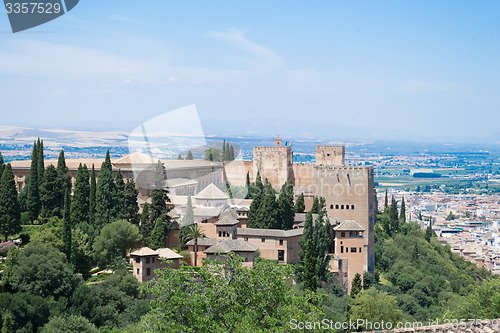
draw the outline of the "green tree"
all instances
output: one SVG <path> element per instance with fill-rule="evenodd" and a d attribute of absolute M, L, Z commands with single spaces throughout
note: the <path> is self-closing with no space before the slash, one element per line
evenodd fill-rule
<path fill-rule="evenodd" d="M 362 288 L 362 284 L 361 275 L 358 273 L 356 273 L 351 283 L 351 290 L 350 294 L 353 298 L 355 297 L 361 292 Z"/>
<path fill-rule="evenodd" d="M 4 170 L 4 166 L 5 167 L 3 155 L 2 155 L 0 151 L 0 178 L 3 173 Z"/>
<path fill-rule="evenodd" d="M 247 199 L 251 198 L 251 184 L 249 174 L 249 172 L 247 172 L 246 177 L 246 184 L 245 182 L 246 194 L 245 199 Z"/>
<path fill-rule="evenodd" d="M 435 235 L 433 230 L 432 229 L 432 217 L 429 217 L 429 220 L 428 225 L 426 229 L 425 236 L 426 241 L 429 242 L 430 242 L 432 237 Z"/>
<path fill-rule="evenodd" d="M 135 242 L 139 240 L 139 231 L 136 226 L 126 221 L 120 220 L 108 224 L 103 227 L 100 234 L 96 239 L 93 245 L 94 255 L 96 261 L 99 265 L 102 268 L 110 264 L 114 260 L 118 258 L 125 258 L 128 250 L 133 246 Z"/>
<path fill-rule="evenodd" d="M 400 223 L 399 219 L 398 214 L 397 202 L 393 196 L 389 208 L 389 214 L 390 222 L 391 234 L 393 234 L 399 232 L 400 228 Z"/>
<path fill-rule="evenodd" d="M 99 331 L 94 324 L 84 317 L 75 315 L 68 315 L 66 316 L 59 316 L 51 317 L 49 322 L 43 326 L 39 332 L 44 333 L 78 333 L 82 332 L 91 333 L 98 333 Z"/>
<path fill-rule="evenodd" d="M 71 202 L 71 220 L 73 225 L 80 223 L 89 223 L 89 198 L 90 194 L 89 175 L 88 170 L 86 165 L 80 164 L 78 168 L 74 190 L 73 195 Z"/>
<path fill-rule="evenodd" d="M 150 218 L 150 211 L 149 207 L 150 205 L 146 202 L 143 207 L 143 210 L 141 214 L 140 235 L 141 233 L 142 242 L 149 244 L 149 240 L 151 235 L 151 233 L 154 227 L 154 222 L 153 224 Z"/>
<path fill-rule="evenodd" d="M 71 204 L 71 199 L 70 194 L 68 189 L 66 189 L 64 203 L 64 216 L 63 235 L 64 251 L 63 251 L 66 255 L 68 262 L 71 262 L 71 254 L 72 242 L 71 238 L 72 234 L 71 221 L 71 212 L 70 208 Z"/>
<path fill-rule="evenodd" d="M 319 212 L 319 197 L 314 197 L 312 206 L 311 211 L 314 214 L 318 214 Z"/>
<path fill-rule="evenodd" d="M 64 185 L 56 169 L 53 165 L 49 165 L 46 170 L 44 174 L 43 181 L 40 188 L 40 199 L 42 206 L 41 216 L 46 220 L 53 216 L 62 217 L 62 210 L 60 205 L 61 201 L 61 189 Z"/>
<path fill-rule="evenodd" d="M 260 222 L 260 227 L 266 229 L 280 229 L 280 222 L 278 219 L 278 205 L 276 201 L 276 193 L 272 187 L 272 186 L 266 179 L 265 186 L 261 203 L 259 209 L 258 213 L 258 218 Z"/>
<path fill-rule="evenodd" d="M 386 188 L 385 195 L 384 208 L 384 212 L 386 212 L 387 214 L 389 206 L 388 201 L 388 191 Z"/>
<path fill-rule="evenodd" d="M 229 148 L 229 160 L 231 161 L 235 160 L 235 154 L 233 145 L 232 144 Z"/>
<path fill-rule="evenodd" d="M 4 333 L 14 333 L 13 320 L 12 316 L 9 311 L 5 311 L 3 317 L 2 328 L 1 332 Z"/>
<path fill-rule="evenodd" d="M 42 178 L 43 180 L 45 166 L 44 163 L 44 156 L 43 141 L 38 138 L 37 143 L 38 156 L 37 165 L 38 170 L 37 173 L 39 184 L 40 185 Z"/>
<path fill-rule="evenodd" d="M 0 179 L 0 233 L 4 235 L 5 241 L 7 241 L 9 235 L 13 235 L 21 231 L 20 218 L 20 211 L 14 177 L 10 163 L 8 163 L 5 167 Z"/>
<path fill-rule="evenodd" d="M 295 213 L 304 213 L 305 209 L 305 206 L 304 195 L 302 192 L 297 199 L 295 205 Z"/>
<path fill-rule="evenodd" d="M 163 221 L 159 218 L 158 218 L 155 223 L 154 229 L 153 230 L 151 234 L 151 238 L 149 246 L 151 249 L 155 250 L 159 248 L 164 248 L 166 247 L 166 243 L 165 226 Z"/>
<path fill-rule="evenodd" d="M 42 244 L 30 244 L 21 250 L 17 257 L 17 264 L 14 270 L 13 279 L 13 287 L 20 292 L 26 292 L 32 295 L 37 295 L 43 297 L 47 297 L 54 296 L 56 299 L 60 297 L 69 297 L 78 284 L 81 282 L 81 278 L 73 273 L 70 264 L 66 262 L 64 254 L 52 247 L 48 247 Z"/>
<path fill-rule="evenodd" d="M 185 212 L 184 216 L 182 220 L 182 227 L 187 226 L 194 224 L 194 213 L 192 205 L 192 200 L 190 194 L 187 199 L 186 209 Z"/>
<path fill-rule="evenodd" d="M 227 161 L 228 159 L 228 148 L 227 148 L 225 139 L 223 140 L 222 149 L 222 157 L 224 161 Z"/>
<path fill-rule="evenodd" d="M 206 236 L 199 226 L 193 224 L 189 226 L 187 231 L 188 233 L 187 237 L 190 239 L 194 240 L 194 266 L 197 266 L 197 262 L 198 244 L 198 239 Z"/>
<path fill-rule="evenodd" d="M 42 181 L 38 176 L 38 166 L 39 154 L 36 141 L 35 140 L 33 147 L 31 158 L 31 166 L 30 171 L 28 191 L 27 200 L 27 209 L 29 213 L 29 217 L 30 221 L 34 221 L 39 217 L 41 209 L 40 196 L 39 191 L 39 187 Z"/>
<path fill-rule="evenodd" d="M 96 202 L 95 204 L 96 198 L 96 177 L 95 173 L 94 164 L 92 164 L 92 168 L 90 182 L 89 204 L 89 222 L 93 227 L 95 224 L 95 210 Z"/>
<path fill-rule="evenodd" d="M 307 242 L 305 253 L 305 259 L 303 279 L 303 286 L 304 290 L 308 290 L 316 293 L 317 284 L 316 275 L 316 259 L 313 246 L 311 238 Z"/>
<path fill-rule="evenodd" d="M 492 279 L 482 283 L 478 284 L 474 286 L 469 294 L 461 298 L 456 309 L 453 311 L 456 318 L 479 318 L 492 319 L 500 317 L 500 280 L 496 279 Z"/>
<path fill-rule="evenodd" d="M 359 319 L 369 320 L 371 322 L 391 322 L 394 326 L 402 317 L 402 312 L 397 308 L 396 297 L 390 295 L 383 291 L 379 291 L 372 287 L 371 289 L 364 291 L 352 300 L 352 304 L 350 306 L 350 319 L 355 322 Z M 374 328 L 364 326 L 357 328 L 364 330 L 373 330 Z"/>
<path fill-rule="evenodd" d="M 278 212 L 278 220 L 279 228 L 283 230 L 287 230 L 292 229 L 294 221 L 295 215 L 294 203 L 293 202 L 294 197 L 293 186 L 290 180 L 282 186 L 279 196 L 277 204 Z"/>
<path fill-rule="evenodd" d="M 122 219 L 126 220 L 134 224 L 139 225 L 139 213 L 138 215 L 139 207 L 137 201 L 137 197 L 139 193 L 138 188 L 137 190 L 135 182 L 132 178 L 127 181 L 125 185 L 123 197 Z"/>
<path fill-rule="evenodd" d="M 60 152 L 58 159 L 57 166 L 57 172 L 58 176 L 61 180 L 62 185 L 60 189 L 60 196 L 59 194 L 60 202 L 60 207 L 62 211 L 64 204 L 64 195 L 67 188 L 71 193 L 71 175 L 67 166 L 66 167 L 64 152 L 63 148 Z"/>
<path fill-rule="evenodd" d="M 114 182 L 110 168 L 106 159 L 102 164 L 99 174 L 96 188 L 95 211 L 94 217 L 97 228 L 101 228 L 106 225 L 116 220 L 118 216 L 117 205 L 116 186 Z"/>
<path fill-rule="evenodd" d="M 189 150 L 186 157 L 186 160 L 193 160 L 193 155 L 191 151 L 192 150 Z"/>
<path fill-rule="evenodd" d="M 123 211 L 124 207 L 125 183 L 120 168 L 116 173 L 115 177 L 116 197 L 116 209 L 119 213 L 119 215 L 121 215 Z"/>
<path fill-rule="evenodd" d="M 403 196 L 401 203 L 400 214 L 399 218 L 401 223 L 402 224 L 406 223 L 406 207 L 404 198 Z"/>
<path fill-rule="evenodd" d="M 183 160 L 182 155 L 180 154 L 178 154 L 177 160 Z"/>
<path fill-rule="evenodd" d="M 212 260 L 191 275 L 169 268 L 162 269 L 158 274 L 159 278 L 153 283 L 147 283 L 145 293 L 153 296 L 152 309 L 143 319 L 136 331 L 145 331 L 148 326 L 150 330 L 161 332 L 275 332 L 282 331 L 284 323 L 288 325 L 291 317 L 300 322 L 311 321 L 320 321 L 324 314 L 315 304 L 318 297 L 309 291 L 300 297 L 289 284 L 292 274 L 291 266 L 278 264 L 265 260 L 257 260 L 253 270 L 242 267 L 242 258 L 230 253 L 224 262 Z"/>
<path fill-rule="evenodd" d="M 75 268 L 75 271 L 82 274 L 83 277 L 87 277 L 92 265 L 92 252 L 91 243 L 88 234 L 83 231 L 79 228 L 75 228 L 72 237 L 71 262 Z"/>

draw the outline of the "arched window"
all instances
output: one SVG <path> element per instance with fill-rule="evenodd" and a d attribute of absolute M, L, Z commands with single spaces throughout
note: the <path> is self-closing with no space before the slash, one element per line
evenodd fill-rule
<path fill-rule="evenodd" d="M 352 206 L 351 204 L 351 209 L 354 210 L 355 209 L 353 204 Z"/>
<path fill-rule="evenodd" d="M 330 207 L 330 209 L 333 209 L 333 204 L 331 204 Z"/>
<path fill-rule="evenodd" d="M 341 209 L 344 209 L 344 205 L 341 205 Z"/>
<path fill-rule="evenodd" d="M 346 209 L 349 210 L 350 208 L 350 206 L 348 205 L 346 205 Z"/>
<path fill-rule="evenodd" d="M 339 209 L 339 205 L 337 204 L 335 207 L 335 209 Z"/>

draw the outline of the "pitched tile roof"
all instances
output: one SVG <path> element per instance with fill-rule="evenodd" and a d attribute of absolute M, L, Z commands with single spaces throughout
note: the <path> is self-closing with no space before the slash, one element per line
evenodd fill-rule
<path fill-rule="evenodd" d="M 194 216 L 201 216 L 214 217 L 219 215 L 222 209 L 222 207 L 206 207 L 200 206 L 193 209 Z"/>
<path fill-rule="evenodd" d="M 357 223 L 356 221 L 351 220 L 347 220 L 335 227 L 334 226 L 334 230 L 339 231 L 365 231 L 365 228 L 364 228 Z"/>
<path fill-rule="evenodd" d="M 205 199 L 218 200 L 229 199 L 229 196 L 212 183 L 211 183 L 195 196 L 196 199 Z"/>
<path fill-rule="evenodd" d="M 160 258 L 173 259 L 179 259 L 183 258 L 181 255 L 174 251 L 168 248 L 159 248 L 161 249 L 157 249 L 156 251 L 160 257 Z"/>
<path fill-rule="evenodd" d="M 258 248 L 258 247 L 242 240 L 236 239 L 232 239 L 230 240 L 224 240 L 212 246 L 204 251 L 203 252 L 208 254 L 212 254 L 220 252 L 222 253 L 237 252 L 255 252 Z"/>
<path fill-rule="evenodd" d="M 220 214 L 219 217 L 218 221 L 213 224 L 220 226 L 226 225 L 224 226 L 230 226 L 240 223 L 237 219 L 237 213 L 232 209 L 228 209 Z"/>
<path fill-rule="evenodd" d="M 199 238 L 197 243 L 198 243 L 199 246 L 211 246 L 216 244 L 217 243 L 217 239 L 215 238 Z M 191 240 L 187 242 L 186 245 L 194 245 L 194 240 Z"/>
<path fill-rule="evenodd" d="M 303 228 L 287 230 L 271 229 L 244 228 L 237 228 L 237 233 L 238 237 L 241 236 L 267 237 L 287 238 L 288 237 L 299 236 L 303 234 Z"/>

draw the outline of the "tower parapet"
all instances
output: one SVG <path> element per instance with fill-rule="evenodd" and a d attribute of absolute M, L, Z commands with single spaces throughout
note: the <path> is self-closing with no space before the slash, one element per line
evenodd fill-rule
<path fill-rule="evenodd" d="M 330 165 L 341 166 L 345 165 L 345 145 L 316 145 L 316 165 Z"/>

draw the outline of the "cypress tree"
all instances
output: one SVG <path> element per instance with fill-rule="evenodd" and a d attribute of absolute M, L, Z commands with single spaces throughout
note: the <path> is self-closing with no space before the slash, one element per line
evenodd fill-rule
<path fill-rule="evenodd" d="M 42 178 L 43 180 L 44 170 L 44 159 L 43 144 L 43 140 L 38 139 L 37 147 L 38 153 L 38 162 L 37 160 L 38 168 L 38 179 L 41 181 L 38 183 L 41 183 Z"/>
<path fill-rule="evenodd" d="M 194 213 L 192 205 L 192 200 L 190 194 L 187 199 L 187 202 L 185 214 L 182 221 L 182 227 L 188 226 L 192 224 L 194 224 Z"/>
<path fill-rule="evenodd" d="M 71 262 L 71 244 L 72 240 L 71 229 L 71 208 L 70 210 L 71 204 L 70 193 L 68 189 L 65 190 L 64 205 L 64 209 L 63 232 L 63 243 L 64 251 L 63 251 L 66 255 L 68 262 Z"/>
<path fill-rule="evenodd" d="M 182 155 L 180 154 L 178 154 L 177 160 L 183 160 Z"/>
<path fill-rule="evenodd" d="M 89 206 L 89 223 L 94 226 L 95 218 L 94 220 L 95 210 L 96 189 L 96 177 L 95 173 L 94 164 L 92 164 L 92 168 L 90 182 Z"/>
<path fill-rule="evenodd" d="M 316 259 L 316 274 L 317 278 L 323 281 L 327 281 L 328 266 L 330 261 L 330 257 L 327 253 L 332 244 L 331 236 L 330 231 L 331 226 L 329 220 L 324 221 L 324 212 L 325 211 L 321 210 L 316 219 L 314 228 L 313 233 L 313 242 L 312 242 Z"/>
<path fill-rule="evenodd" d="M 116 194 L 116 209 L 119 213 L 119 215 L 121 215 L 123 211 L 124 205 L 124 199 L 125 183 L 120 169 L 119 169 L 115 176 Z"/>
<path fill-rule="evenodd" d="M 41 208 L 40 200 L 39 187 L 41 180 L 41 178 L 39 182 L 38 173 L 38 164 L 39 154 L 37 148 L 37 144 L 35 140 L 33 147 L 31 158 L 31 164 L 29 180 L 27 200 L 27 209 L 29 213 L 29 217 L 30 221 L 34 221 L 39 217 Z"/>
<path fill-rule="evenodd" d="M 233 196 L 230 184 L 229 182 L 226 182 L 226 191 L 230 199 L 233 199 Z"/>
<path fill-rule="evenodd" d="M 82 166 L 81 163 L 78 168 L 73 196 L 71 203 L 71 220 L 73 224 L 84 223 L 82 222 L 89 223 L 89 198 L 90 194 L 89 175 L 88 170 L 86 165 Z"/>
<path fill-rule="evenodd" d="M 265 187 L 263 195 L 262 200 L 258 213 L 258 217 L 261 227 L 267 229 L 280 229 L 280 224 L 278 218 L 278 205 L 276 201 L 275 191 L 270 183 L 266 180 Z"/>
<path fill-rule="evenodd" d="M 137 197 L 139 193 L 138 189 L 136 187 L 135 183 L 133 179 L 129 179 L 125 186 L 124 192 L 122 214 L 122 218 L 134 224 L 139 225 L 139 217 L 138 213 L 139 207 L 137 201 Z"/>
<path fill-rule="evenodd" d="M 304 194 L 302 192 L 297 199 L 295 205 L 295 213 L 303 213 L 305 210 Z"/>
<path fill-rule="evenodd" d="M 402 224 L 404 224 L 406 221 L 406 210 L 404 196 L 402 199 L 400 211 L 400 216 L 399 218 Z"/>
<path fill-rule="evenodd" d="M 235 154 L 233 145 L 231 145 L 229 149 L 229 160 L 231 161 L 235 160 Z"/>
<path fill-rule="evenodd" d="M 317 287 L 316 274 L 316 265 L 314 251 L 311 238 L 306 242 L 305 259 L 304 269 L 303 282 L 303 289 L 308 290 L 312 292 L 316 292 Z"/>
<path fill-rule="evenodd" d="M 96 188 L 95 209 L 94 217 L 95 223 L 98 228 L 102 228 L 105 225 L 114 221 L 118 216 L 116 208 L 116 186 L 114 182 L 110 168 L 105 160 L 102 164 L 99 174 Z M 108 155 L 109 157 L 109 150 Z"/>
<path fill-rule="evenodd" d="M 4 169 L 5 168 L 3 155 L 2 155 L 0 151 L 0 178 L 3 173 Z"/>
<path fill-rule="evenodd" d="M 167 198 L 163 190 L 155 189 L 151 192 L 151 196 L 150 217 L 151 221 L 154 222 L 159 218 L 163 221 L 167 221 L 170 217 L 166 214 L 171 210 L 168 209 L 166 204 Z"/>
<path fill-rule="evenodd" d="M 151 234 L 151 240 L 149 246 L 151 249 L 155 250 L 159 248 L 164 248 L 166 247 L 166 243 L 165 226 L 163 222 L 160 218 L 158 218 L 155 223 L 155 225 Z"/>
<path fill-rule="evenodd" d="M 259 169 L 257 172 L 255 183 L 255 192 L 253 193 L 255 196 L 255 193 L 262 193 L 264 189 L 264 185 L 263 185 Z"/>
<path fill-rule="evenodd" d="M 64 204 L 64 200 L 65 190 L 67 189 L 71 192 L 71 176 L 65 162 L 64 150 L 62 149 L 60 152 L 58 159 L 57 168 L 57 172 L 59 176 L 59 177 L 62 181 L 61 196 L 60 194 L 61 202 L 61 208 L 63 208 Z"/>
<path fill-rule="evenodd" d="M 362 284 L 361 275 L 358 273 L 356 273 L 351 283 L 351 290 L 350 294 L 353 299 L 355 297 L 361 292 L 362 288 Z"/>
<path fill-rule="evenodd" d="M 386 188 L 385 195 L 384 211 L 384 212 L 388 212 L 388 191 Z"/>
<path fill-rule="evenodd" d="M 111 173 L 112 171 L 112 166 L 110 156 L 109 150 L 108 148 L 105 158 L 105 160 L 101 166 L 101 171 L 103 168 L 103 167 L 107 168 Z"/>
<path fill-rule="evenodd" d="M 158 162 L 155 168 L 153 179 L 154 189 L 156 189 L 163 190 L 165 186 L 166 181 L 166 177 L 165 173 L 164 168 L 160 160 L 158 160 Z"/>
<path fill-rule="evenodd" d="M 314 214 L 318 214 L 320 210 L 319 199 L 319 198 L 315 196 L 313 200 L 312 209 L 311 207 L 311 212 Z"/>
<path fill-rule="evenodd" d="M 251 185 L 250 181 L 249 172 L 247 172 L 246 178 L 246 182 L 245 186 L 247 194 L 246 192 L 245 200 L 251 198 Z"/>
<path fill-rule="evenodd" d="M 226 161 L 228 157 L 228 150 L 226 148 L 226 142 L 224 138 L 222 146 L 222 157 L 223 161 Z"/>
<path fill-rule="evenodd" d="M 65 200 L 63 196 L 61 199 L 61 190 L 64 186 L 63 184 L 63 180 L 60 178 L 56 169 L 53 165 L 49 165 L 44 173 L 43 181 L 40 188 L 40 200 L 42 205 L 41 216 L 45 221 L 54 216 L 62 217 L 62 212 L 60 202 Z"/>
<path fill-rule="evenodd" d="M 191 151 L 188 151 L 187 155 L 186 160 L 193 160 L 193 156 Z"/>
<path fill-rule="evenodd" d="M 429 217 L 429 221 L 428 225 L 426 229 L 425 236 L 426 241 L 430 243 L 432 237 L 435 235 L 433 230 L 432 229 L 432 217 Z"/>
<path fill-rule="evenodd" d="M 14 177 L 10 163 L 5 165 L 5 166 L 0 179 L 0 233 L 4 235 L 5 241 L 7 241 L 9 235 L 13 235 L 21 231 L 20 216 L 20 210 L 18 202 L 17 193 Z"/>
<path fill-rule="evenodd" d="M 153 224 L 150 217 L 150 213 L 149 204 L 145 202 L 141 216 L 140 232 L 142 237 L 142 239 L 145 244 L 149 244 L 149 240 L 151 236 L 151 233 L 154 227 L 154 222 Z"/>
<path fill-rule="evenodd" d="M 293 186 L 291 185 L 291 181 L 287 181 L 282 187 L 279 195 L 278 202 L 278 212 L 279 228 L 283 230 L 287 230 L 292 229 L 295 215 L 294 207 L 293 202 Z"/>
<path fill-rule="evenodd" d="M 398 215 L 397 202 L 394 197 L 393 195 L 392 197 L 391 204 L 389 207 L 389 214 L 391 229 L 392 234 L 393 234 L 399 231 L 399 219 Z"/>

